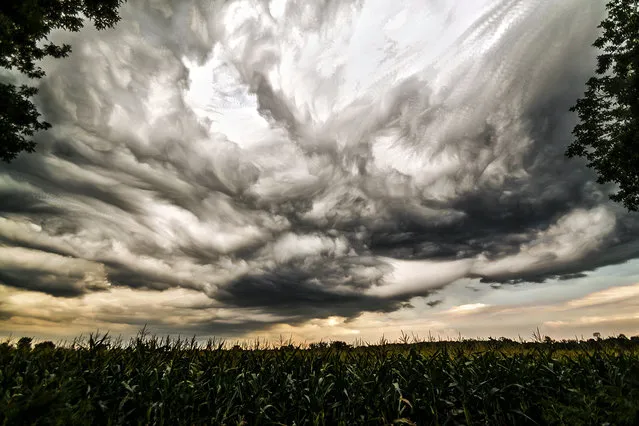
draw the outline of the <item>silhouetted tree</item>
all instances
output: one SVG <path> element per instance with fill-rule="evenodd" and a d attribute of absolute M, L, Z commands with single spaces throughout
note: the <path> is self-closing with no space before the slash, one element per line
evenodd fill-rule
<path fill-rule="evenodd" d="M 98 30 L 113 27 L 119 20 L 118 8 L 125 0 L 0 0 L 0 67 L 7 69 L 14 69 L 33 79 L 42 78 L 46 73 L 35 63 L 47 56 L 59 58 L 68 56 L 72 47 L 66 44 L 56 45 L 48 40 L 48 36 L 53 29 L 61 29 L 77 33 L 84 25 L 84 17 L 90 19 Z M 40 115 L 30 98 L 37 93 L 37 89 L 25 85 L 17 86 L 6 81 L 0 81 L 0 159 L 10 163 L 21 151 L 34 152 L 36 144 L 31 138 L 37 131 L 45 130 L 51 127 L 49 123 L 37 120 Z"/>
<path fill-rule="evenodd" d="M 18 340 L 17 345 L 17 349 L 22 350 L 30 350 L 31 348 L 32 338 L 28 337 L 23 337 Z"/>
<path fill-rule="evenodd" d="M 630 0 L 612 0 L 607 4 L 608 16 L 599 26 L 603 31 L 593 45 L 603 51 L 597 58 L 596 75 L 588 80 L 584 97 L 578 100 L 571 110 L 578 113 L 581 122 L 573 129 L 574 140 L 565 152 L 568 157 L 585 157 L 588 161 L 588 166 L 597 171 L 599 184 L 613 182 L 619 186 L 619 190 L 609 198 L 622 204 L 631 211 L 639 211 L 639 14 L 639 2 Z"/>
<path fill-rule="evenodd" d="M 49 341 L 45 341 L 43 342 L 37 343 L 34 347 L 35 350 L 50 350 L 55 349 L 55 345 L 53 342 Z"/>
<path fill-rule="evenodd" d="M 338 349 L 338 350 L 350 348 L 350 345 L 345 342 L 341 341 L 333 341 L 330 346 L 331 348 Z"/>

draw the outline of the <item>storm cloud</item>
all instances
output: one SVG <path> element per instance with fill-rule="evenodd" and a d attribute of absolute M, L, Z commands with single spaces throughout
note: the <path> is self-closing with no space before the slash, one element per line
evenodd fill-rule
<path fill-rule="evenodd" d="M 122 20 L 114 30 L 98 32 L 89 27 L 77 34 L 55 33 L 53 39 L 73 45 L 73 55 L 63 60 L 46 59 L 37 104 L 53 128 L 37 136 L 38 152 L 0 167 L 0 284 L 70 298 L 122 288 L 163 292 L 184 289 L 203 294 L 213 304 L 189 326 L 200 332 L 248 332 L 279 323 L 295 324 L 332 316 L 354 318 L 365 312 L 393 312 L 416 296 L 428 297 L 460 279 L 475 278 L 488 285 L 578 278 L 600 267 L 639 258 L 639 218 L 607 200 L 611 188 L 595 184 L 595 175 L 579 160 L 568 160 L 563 155 L 577 117 L 567 110 L 582 93 L 597 55 L 591 46 L 604 13 L 604 2 L 575 0 L 384 1 L 208 0 L 130 0 L 122 10 Z M 216 319 L 216 309 L 235 309 L 232 323 Z M 135 324 L 124 312 L 117 320 Z"/>

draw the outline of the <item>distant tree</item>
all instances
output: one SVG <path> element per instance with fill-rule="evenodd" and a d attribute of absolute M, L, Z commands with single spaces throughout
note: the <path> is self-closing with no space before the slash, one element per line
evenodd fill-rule
<path fill-rule="evenodd" d="M 35 63 L 47 56 L 58 58 L 66 57 L 71 51 L 71 46 L 66 44 L 56 45 L 48 40 L 48 36 L 53 29 L 61 29 L 77 33 L 84 25 L 84 16 L 92 21 L 98 30 L 113 27 L 119 20 L 118 8 L 126 0 L 0 0 L 0 67 L 7 69 L 14 69 L 33 79 L 42 78 L 46 73 Z M 37 88 L 24 85 L 18 86 L 5 81 L 0 81 L 0 159 L 10 163 L 21 151 L 34 152 L 36 144 L 31 138 L 37 131 L 49 129 L 51 124 L 38 120 L 40 115 L 30 98 L 37 93 Z"/>
<path fill-rule="evenodd" d="M 599 26 L 603 31 L 592 45 L 603 51 L 597 58 L 596 75 L 588 80 L 584 97 L 578 100 L 571 110 L 578 113 L 580 121 L 573 130 L 574 139 L 565 152 L 568 157 L 585 157 L 588 161 L 588 166 L 594 169 L 598 175 L 597 182 L 601 184 L 611 182 L 618 184 L 620 190 L 610 197 L 613 201 L 620 202 L 631 211 L 639 211 L 639 3 L 635 0 L 612 0 L 607 4 L 608 16 Z"/>
<path fill-rule="evenodd" d="M 350 347 L 350 345 L 342 341 L 333 341 L 330 346 L 331 348 L 338 349 L 346 349 Z"/>
<path fill-rule="evenodd" d="M 601 333 L 599 332 L 594 332 L 593 335 L 594 338 L 598 340 L 601 339 Z"/>
<path fill-rule="evenodd" d="M 18 340 L 17 345 L 17 349 L 22 350 L 30 350 L 31 348 L 32 338 L 28 337 L 23 337 Z"/>
<path fill-rule="evenodd" d="M 55 349 L 55 345 L 53 342 L 49 341 L 45 341 L 43 342 L 37 343 L 34 347 L 35 350 L 50 350 Z"/>

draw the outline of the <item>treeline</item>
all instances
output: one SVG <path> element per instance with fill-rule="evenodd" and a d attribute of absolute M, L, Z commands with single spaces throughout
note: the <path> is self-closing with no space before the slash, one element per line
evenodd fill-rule
<path fill-rule="evenodd" d="M 14 348 L 20 350 L 51 350 L 57 347 L 72 349 L 89 348 L 93 350 L 136 346 L 145 343 L 158 348 L 172 345 L 182 348 L 189 347 L 200 350 L 230 350 L 234 351 L 251 350 L 337 350 L 352 349 L 359 350 L 372 347 L 383 347 L 399 349 L 415 348 L 428 349 L 439 349 L 445 346 L 472 351 L 495 350 L 514 348 L 529 350 L 543 346 L 561 350 L 574 350 L 586 348 L 617 348 L 624 349 L 639 348 L 639 335 L 628 337 L 624 334 L 602 338 L 598 332 L 588 339 L 580 338 L 555 340 L 548 336 L 542 336 L 537 330 L 532 340 L 514 339 L 504 337 L 483 339 L 459 338 L 455 340 L 436 338 L 431 335 L 427 338 L 421 339 L 417 336 L 410 337 L 403 333 L 397 341 L 392 342 L 382 337 L 377 343 L 370 343 L 360 340 L 352 344 L 339 340 L 315 342 L 308 344 L 294 344 L 290 339 L 286 341 L 281 339 L 276 343 L 256 340 L 252 343 L 232 343 L 214 338 L 203 344 L 198 342 L 196 338 L 185 339 L 180 337 L 159 339 L 155 336 L 149 336 L 144 328 L 138 335 L 125 344 L 121 338 L 113 339 L 108 334 L 92 333 L 86 339 L 78 338 L 69 343 L 65 342 L 56 344 L 51 341 L 34 342 L 32 337 L 22 337 L 14 341 L 8 339 L 0 344 L 0 348 L 5 349 Z"/>

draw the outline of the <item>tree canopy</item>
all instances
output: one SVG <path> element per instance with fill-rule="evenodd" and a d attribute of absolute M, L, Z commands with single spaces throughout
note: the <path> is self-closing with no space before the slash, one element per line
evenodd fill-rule
<path fill-rule="evenodd" d="M 120 19 L 118 8 L 125 0 L 0 0 L 0 67 L 7 69 L 14 69 L 33 79 L 40 79 L 46 74 L 36 63 L 48 55 L 57 58 L 67 57 L 71 50 L 71 46 L 66 44 L 56 45 L 47 39 L 51 31 L 58 29 L 76 32 L 83 28 L 86 19 L 90 19 L 98 30 L 113 27 Z M 37 93 L 37 88 L 24 85 L 18 86 L 5 81 L 0 81 L 0 159 L 10 163 L 21 151 L 34 152 L 36 144 L 31 138 L 37 131 L 49 129 L 51 124 L 39 120 L 40 115 L 30 98 Z"/>
<path fill-rule="evenodd" d="M 610 196 L 613 201 L 620 202 L 631 211 L 639 211 L 639 13 L 639 2 L 630 0 L 612 0 L 607 5 L 608 16 L 599 26 L 603 31 L 592 45 L 603 52 L 597 58 L 596 75 L 588 80 L 584 97 L 578 100 L 571 110 L 578 113 L 580 121 L 572 131 L 575 138 L 566 151 L 568 157 L 585 157 L 588 161 L 588 166 L 594 169 L 598 175 L 597 183 L 613 183 L 618 184 L 618 191 Z"/>

